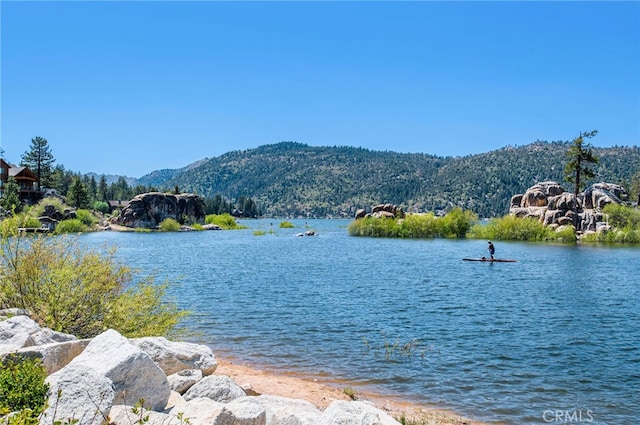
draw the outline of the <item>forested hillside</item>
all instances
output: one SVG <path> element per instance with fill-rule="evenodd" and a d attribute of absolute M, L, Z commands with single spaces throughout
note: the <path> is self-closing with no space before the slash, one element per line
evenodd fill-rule
<path fill-rule="evenodd" d="M 539 142 L 524 146 L 505 148 L 483 154 L 461 157 L 440 157 L 424 154 L 409 154 L 350 147 L 315 147 L 293 142 L 284 142 L 242 151 L 233 151 L 215 158 L 201 160 L 182 169 L 157 171 L 139 179 L 136 184 L 171 190 L 177 186 L 183 191 L 192 191 L 206 197 L 212 197 L 219 194 L 230 199 L 246 196 L 253 198 L 265 214 L 277 216 L 343 216 L 352 217 L 357 208 L 367 208 L 376 203 L 392 203 L 400 205 L 407 211 L 445 211 L 457 206 L 474 211 L 481 217 L 502 216 L 508 211 L 510 197 L 541 181 L 552 180 L 562 182 L 568 142 Z M 640 148 L 635 147 L 594 148 L 600 159 L 597 169 L 597 177 L 587 182 L 604 181 L 621 184 L 628 188 L 634 175 L 640 173 Z M 565 184 L 566 190 L 572 190 L 572 186 Z"/>

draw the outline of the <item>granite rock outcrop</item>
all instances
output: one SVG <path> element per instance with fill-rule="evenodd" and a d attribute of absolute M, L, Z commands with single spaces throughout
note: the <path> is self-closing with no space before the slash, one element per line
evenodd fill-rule
<path fill-rule="evenodd" d="M 596 183 L 577 195 L 567 191 L 559 183 L 552 181 L 545 181 L 532 186 L 523 194 L 514 195 L 511 199 L 509 213 L 519 217 L 534 217 L 538 219 L 546 226 L 560 227 L 565 226 L 573 226 L 578 233 L 605 231 L 609 228 L 606 222 L 606 217 L 601 210 L 610 203 L 624 204 L 628 201 L 628 195 L 625 189 L 620 185 L 608 183 Z"/>
<path fill-rule="evenodd" d="M 182 225 L 186 222 L 203 224 L 205 217 L 205 205 L 202 198 L 194 194 L 178 194 L 178 195 L 156 192 L 150 192 L 135 196 L 126 207 L 122 209 L 119 215 L 113 218 L 113 223 L 124 226 L 134 228 L 157 228 L 162 221 L 168 218 L 174 219 Z"/>

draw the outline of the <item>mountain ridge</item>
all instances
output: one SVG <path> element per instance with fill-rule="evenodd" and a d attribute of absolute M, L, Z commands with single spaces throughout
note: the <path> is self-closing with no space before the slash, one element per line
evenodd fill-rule
<path fill-rule="evenodd" d="M 267 215 L 316 217 L 337 216 L 351 217 L 358 208 L 367 208 L 376 203 L 393 203 L 401 206 L 407 211 L 445 211 L 457 206 L 477 212 L 482 217 L 500 216 L 508 212 L 510 196 L 525 190 L 539 181 L 550 180 L 562 182 L 566 152 L 571 142 L 555 142 L 537 141 L 521 146 L 508 146 L 484 153 L 457 157 L 443 157 L 422 153 L 400 153 L 392 151 L 377 151 L 359 147 L 343 146 L 310 146 L 302 143 L 289 141 L 259 146 L 251 149 L 230 151 L 217 157 L 202 159 L 179 169 L 157 170 L 136 180 L 137 184 L 168 190 L 179 187 L 181 191 L 195 192 L 208 198 L 220 194 L 230 199 L 246 196 L 253 198 Z M 606 181 L 628 187 L 633 177 L 640 172 L 640 147 L 593 148 L 601 162 L 595 167 L 597 177 L 587 182 Z"/>

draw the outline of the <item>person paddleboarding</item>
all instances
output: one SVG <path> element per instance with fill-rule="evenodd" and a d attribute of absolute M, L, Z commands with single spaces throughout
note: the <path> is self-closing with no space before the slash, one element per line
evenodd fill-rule
<path fill-rule="evenodd" d="M 491 241 L 488 241 L 488 250 L 492 261 L 494 260 L 495 248 Z"/>

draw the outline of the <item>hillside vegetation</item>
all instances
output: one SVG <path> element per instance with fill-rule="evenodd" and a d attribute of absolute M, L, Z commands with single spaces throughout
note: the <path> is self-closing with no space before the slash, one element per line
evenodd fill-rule
<path fill-rule="evenodd" d="M 475 212 L 481 217 L 497 217 L 508 213 L 510 196 L 524 191 L 538 182 L 548 180 L 562 182 L 568 142 L 537 142 L 521 147 L 508 147 L 482 154 L 460 157 L 440 157 L 424 154 L 409 154 L 350 147 L 314 147 L 294 142 L 284 142 L 241 151 L 233 151 L 215 158 L 205 159 L 181 169 L 156 171 L 138 180 L 136 184 L 167 189 L 177 187 L 209 198 L 219 194 L 230 199 L 246 196 L 253 198 L 264 214 L 276 216 L 305 216 L 314 217 L 337 216 L 352 217 L 358 208 L 367 208 L 378 203 L 393 203 L 410 212 L 445 212 L 457 207 Z M 640 147 L 594 148 L 601 161 L 596 168 L 597 175 L 585 184 L 603 181 L 620 184 L 629 189 L 633 176 L 640 172 Z M 574 189 L 568 184 L 564 184 L 567 190 Z"/>

